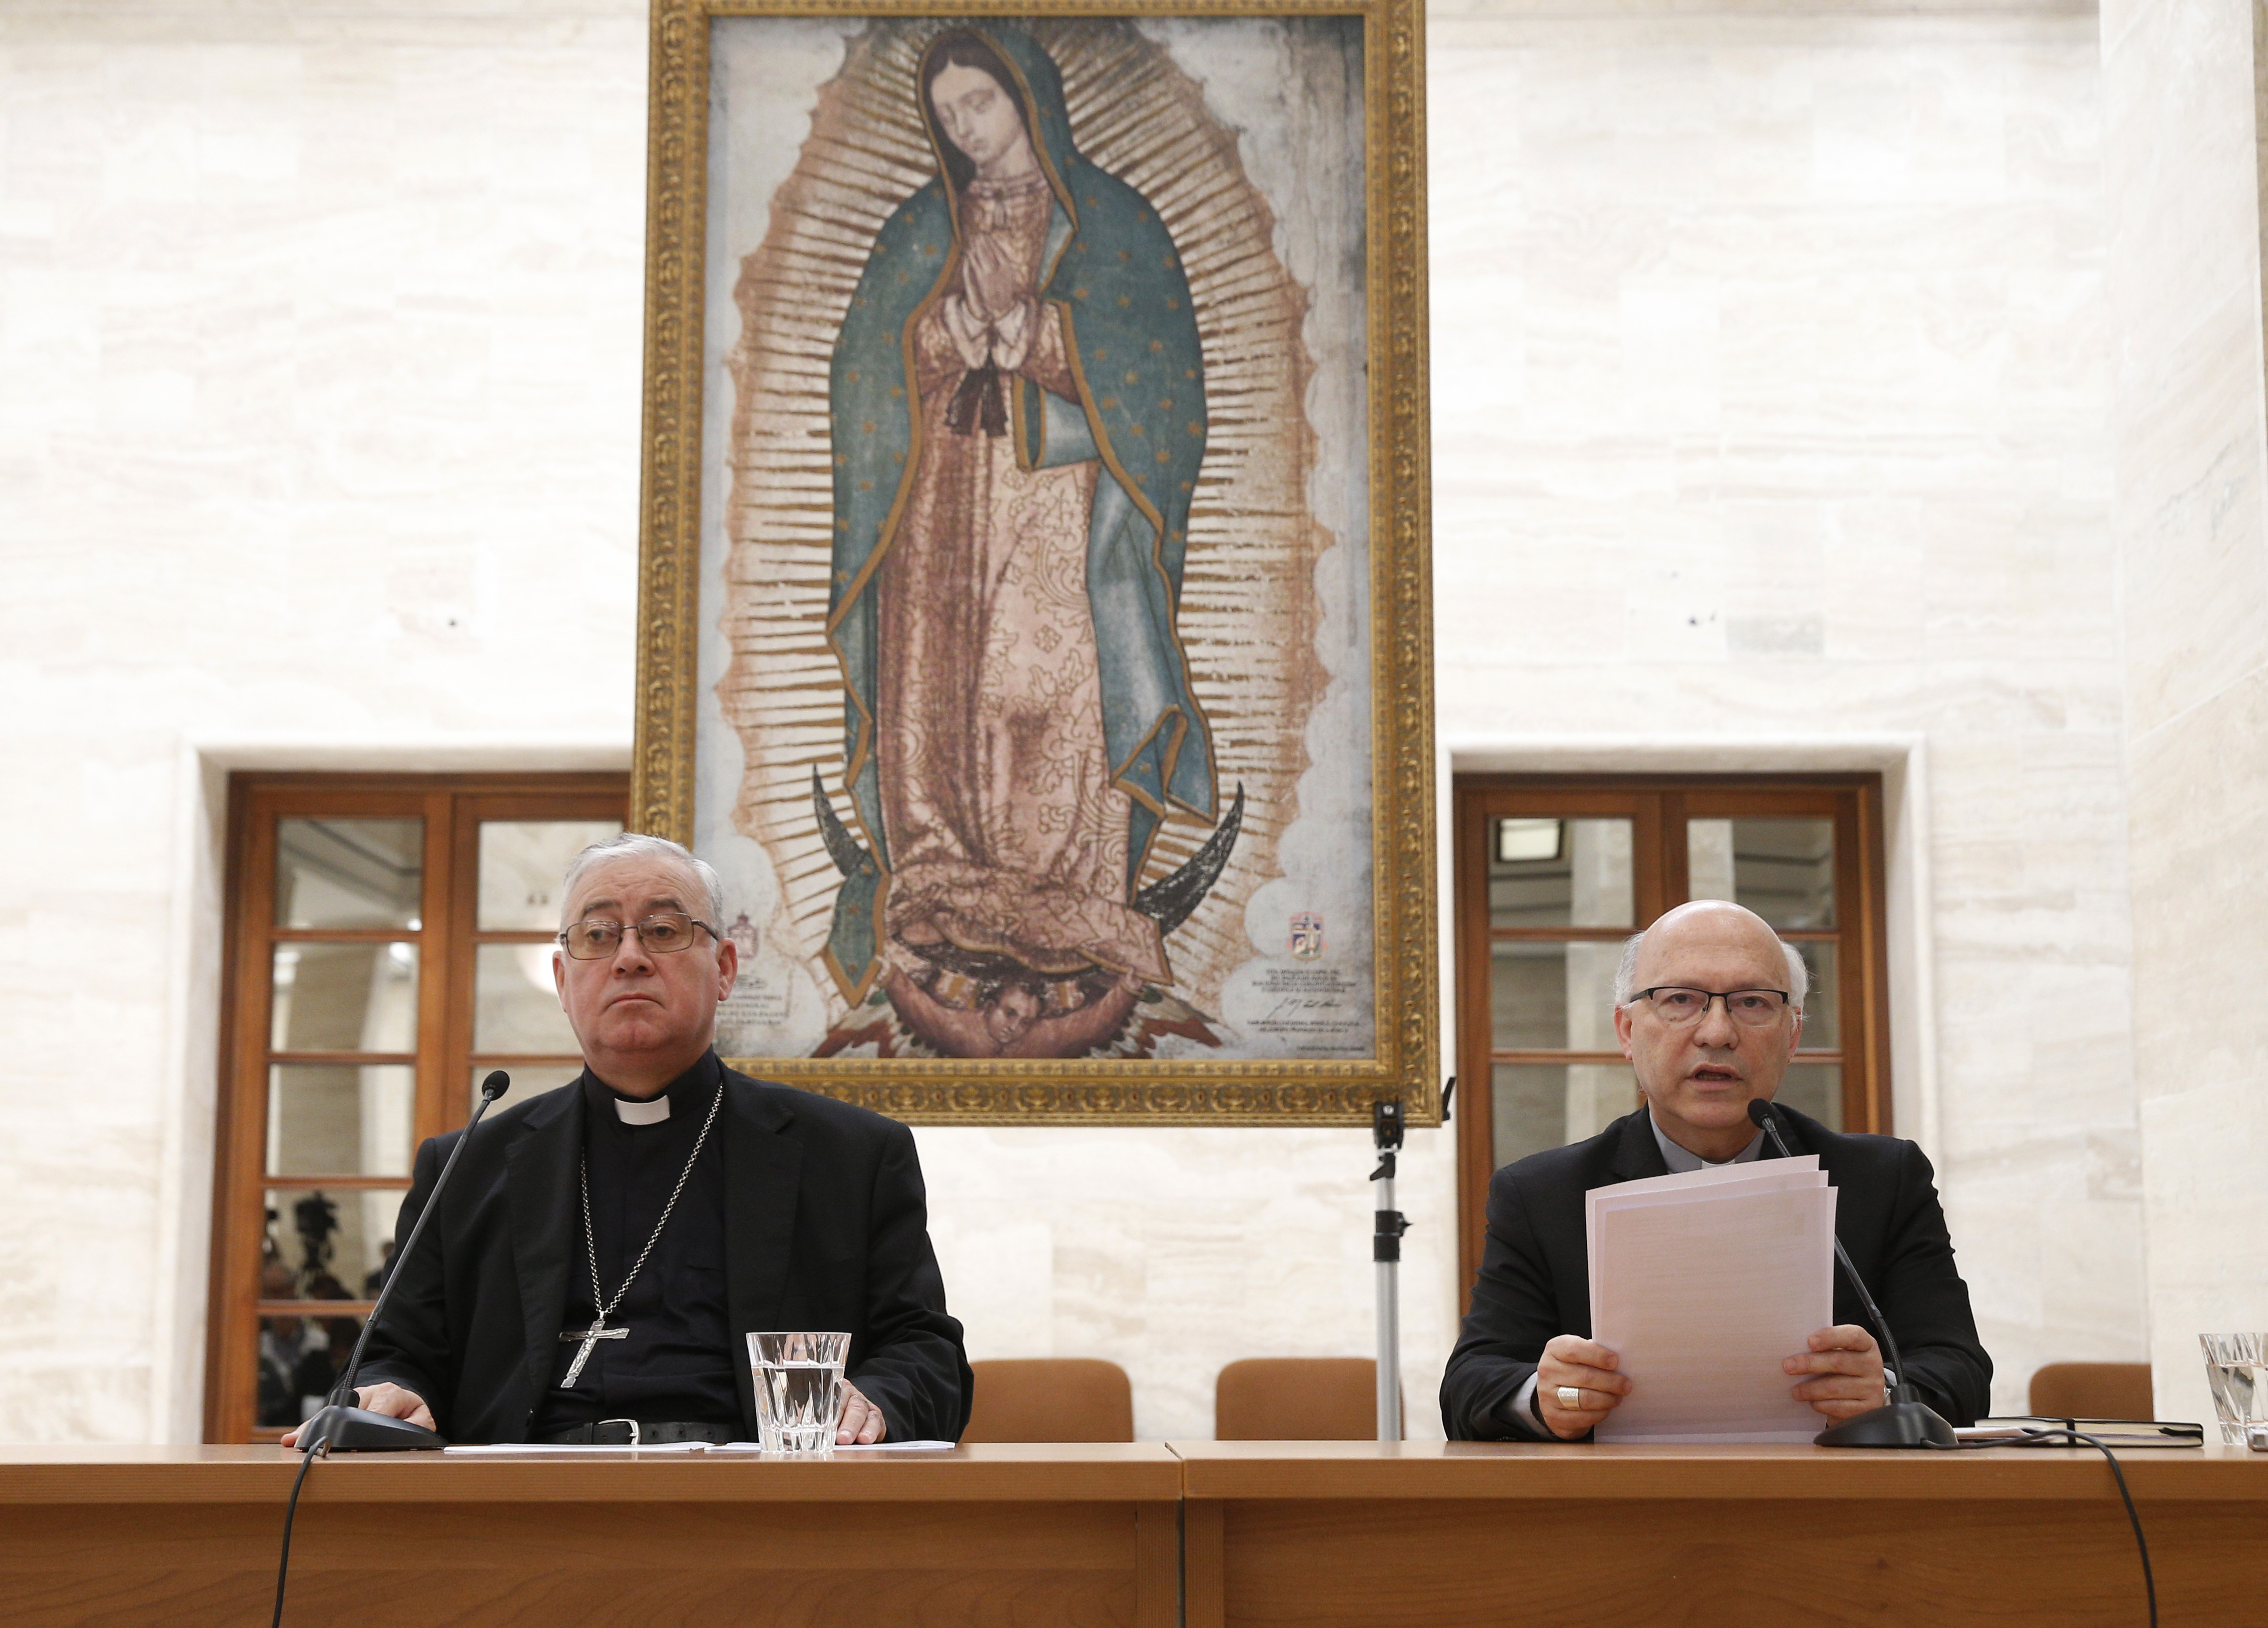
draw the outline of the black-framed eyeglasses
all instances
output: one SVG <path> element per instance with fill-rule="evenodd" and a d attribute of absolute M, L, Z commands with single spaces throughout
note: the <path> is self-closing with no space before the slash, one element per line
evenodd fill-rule
<path fill-rule="evenodd" d="M 1644 1001 L 1657 1017 L 1673 1026 L 1688 1026 L 1699 1021 L 1715 1001 L 1721 1000 L 1732 1021 L 1754 1029 L 1771 1025 L 1793 1004 L 1786 991 L 1756 988 L 1719 992 L 1685 986 L 1660 986 L 1637 992 L 1631 1001 Z"/>
<path fill-rule="evenodd" d="M 713 938 L 718 937 L 715 928 L 681 912 L 657 913 L 632 925 L 600 919 L 589 919 L 575 922 L 556 935 L 559 943 L 571 958 L 588 960 L 609 958 L 616 954 L 625 932 L 635 934 L 646 952 L 665 954 L 686 950 L 696 942 L 695 928 L 706 929 Z"/>

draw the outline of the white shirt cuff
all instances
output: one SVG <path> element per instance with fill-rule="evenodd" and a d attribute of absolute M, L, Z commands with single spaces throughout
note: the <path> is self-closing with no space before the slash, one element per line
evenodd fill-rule
<path fill-rule="evenodd" d="M 1533 1405 L 1540 1374 L 1532 1371 L 1528 1379 L 1510 1400 L 1505 1404 L 1500 1418 L 1529 1439 L 1547 1441 L 1557 1439 L 1539 1425 Z"/>

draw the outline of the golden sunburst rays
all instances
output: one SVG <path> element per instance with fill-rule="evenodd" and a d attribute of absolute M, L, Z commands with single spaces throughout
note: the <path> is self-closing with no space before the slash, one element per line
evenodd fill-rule
<path fill-rule="evenodd" d="M 1234 136 L 1206 110 L 1201 88 L 1129 24 L 1086 19 L 1042 19 L 1033 33 L 1062 68 L 1073 136 L 1084 156 L 1138 189 L 1169 229 L 1189 278 L 1204 358 L 1209 435 L 1190 517 L 1178 629 L 1212 735 L 1220 813 L 1241 782 L 1248 799 L 1242 831 L 1225 871 L 1202 907 L 1167 940 L 1176 986 L 1200 1009 L 1217 1012 L 1226 974 L 1250 957 L 1244 907 L 1270 878 L 1306 759 L 1303 729 L 1328 678 L 1315 655 L 1314 561 L 1331 539 L 1316 524 L 1305 498 L 1316 450 L 1301 407 L 1311 365 L 1299 334 L 1307 302 L 1272 251 L 1273 216 L 1241 168 Z M 796 167 L 774 196 L 769 233 L 742 265 L 735 292 L 743 327 L 728 363 L 735 386 L 723 630 L 733 655 L 718 697 L 746 752 L 734 825 L 770 854 L 782 887 L 774 940 L 815 970 L 841 878 L 824 848 L 809 790 L 815 768 L 843 818 L 843 685 L 825 639 L 833 516 L 827 393 L 832 344 L 876 233 L 894 209 L 935 172 L 913 96 L 920 49 L 948 20 L 877 23 L 850 44 L 843 73 L 822 88 Z M 1211 823 L 1180 816 L 1158 835 L 1144 881 L 1170 874 L 1204 843 Z"/>

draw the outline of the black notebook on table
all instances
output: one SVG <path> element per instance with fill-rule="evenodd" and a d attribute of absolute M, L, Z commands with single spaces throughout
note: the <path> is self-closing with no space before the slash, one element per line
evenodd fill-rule
<path fill-rule="evenodd" d="M 1975 1426 L 1957 1429 L 1956 1435 L 1964 1441 L 2001 1441 L 2016 1446 L 2048 1432 L 2072 1432 L 2082 1434 L 2113 1447 L 2189 1448 L 2203 1446 L 2204 1430 L 2200 1424 L 2170 1421 L 2093 1419 L 2062 1416 L 1998 1416 L 1980 1419 Z"/>

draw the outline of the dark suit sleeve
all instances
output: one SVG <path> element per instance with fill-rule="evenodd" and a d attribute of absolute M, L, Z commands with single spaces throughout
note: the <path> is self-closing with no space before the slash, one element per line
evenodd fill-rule
<path fill-rule="evenodd" d="M 1546 1341 L 1562 1332 L 1544 1256 L 1512 1166 L 1497 1171 L 1490 1186 L 1484 1260 L 1474 1287 L 1472 1302 L 1444 1374 L 1440 1398 L 1445 1432 L 1451 1440 L 1499 1440 L 1522 1434 L 1499 1415 L 1535 1368 Z"/>
<path fill-rule="evenodd" d="M 865 1340 L 847 1376 L 885 1415 L 887 1441 L 957 1440 L 969 1418 L 974 1381 L 965 1358 L 961 1325 L 947 1314 L 940 1272 L 927 1231 L 925 1191 L 912 1133 L 903 1124 L 888 1125 L 871 1195 Z"/>
<path fill-rule="evenodd" d="M 357 1379 L 357 1388 L 389 1382 L 418 1395 L 432 1412 L 443 1434 L 447 1434 L 451 1397 L 445 1394 L 451 1368 L 445 1293 L 441 1226 L 429 1228 L 411 1258 L 401 1248 L 426 1206 L 447 1153 L 460 1132 L 423 1142 L 414 1162 L 412 1184 L 402 1203 L 394 1231 L 398 1249 L 387 1265 L 387 1281 L 398 1279 L 379 1328 L 372 1333 Z"/>
<path fill-rule="evenodd" d="M 1877 1296 L 1884 1316 L 1896 1336 L 1906 1367 L 1902 1377 L 1916 1386 L 1926 1402 L 1955 1425 L 1969 1425 L 1989 1411 L 1992 1364 L 1978 1338 L 1965 1284 L 1960 1277 L 1929 1161 L 1917 1146 L 1903 1142 L 1890 1222 L 1881 1260 Z"/>

